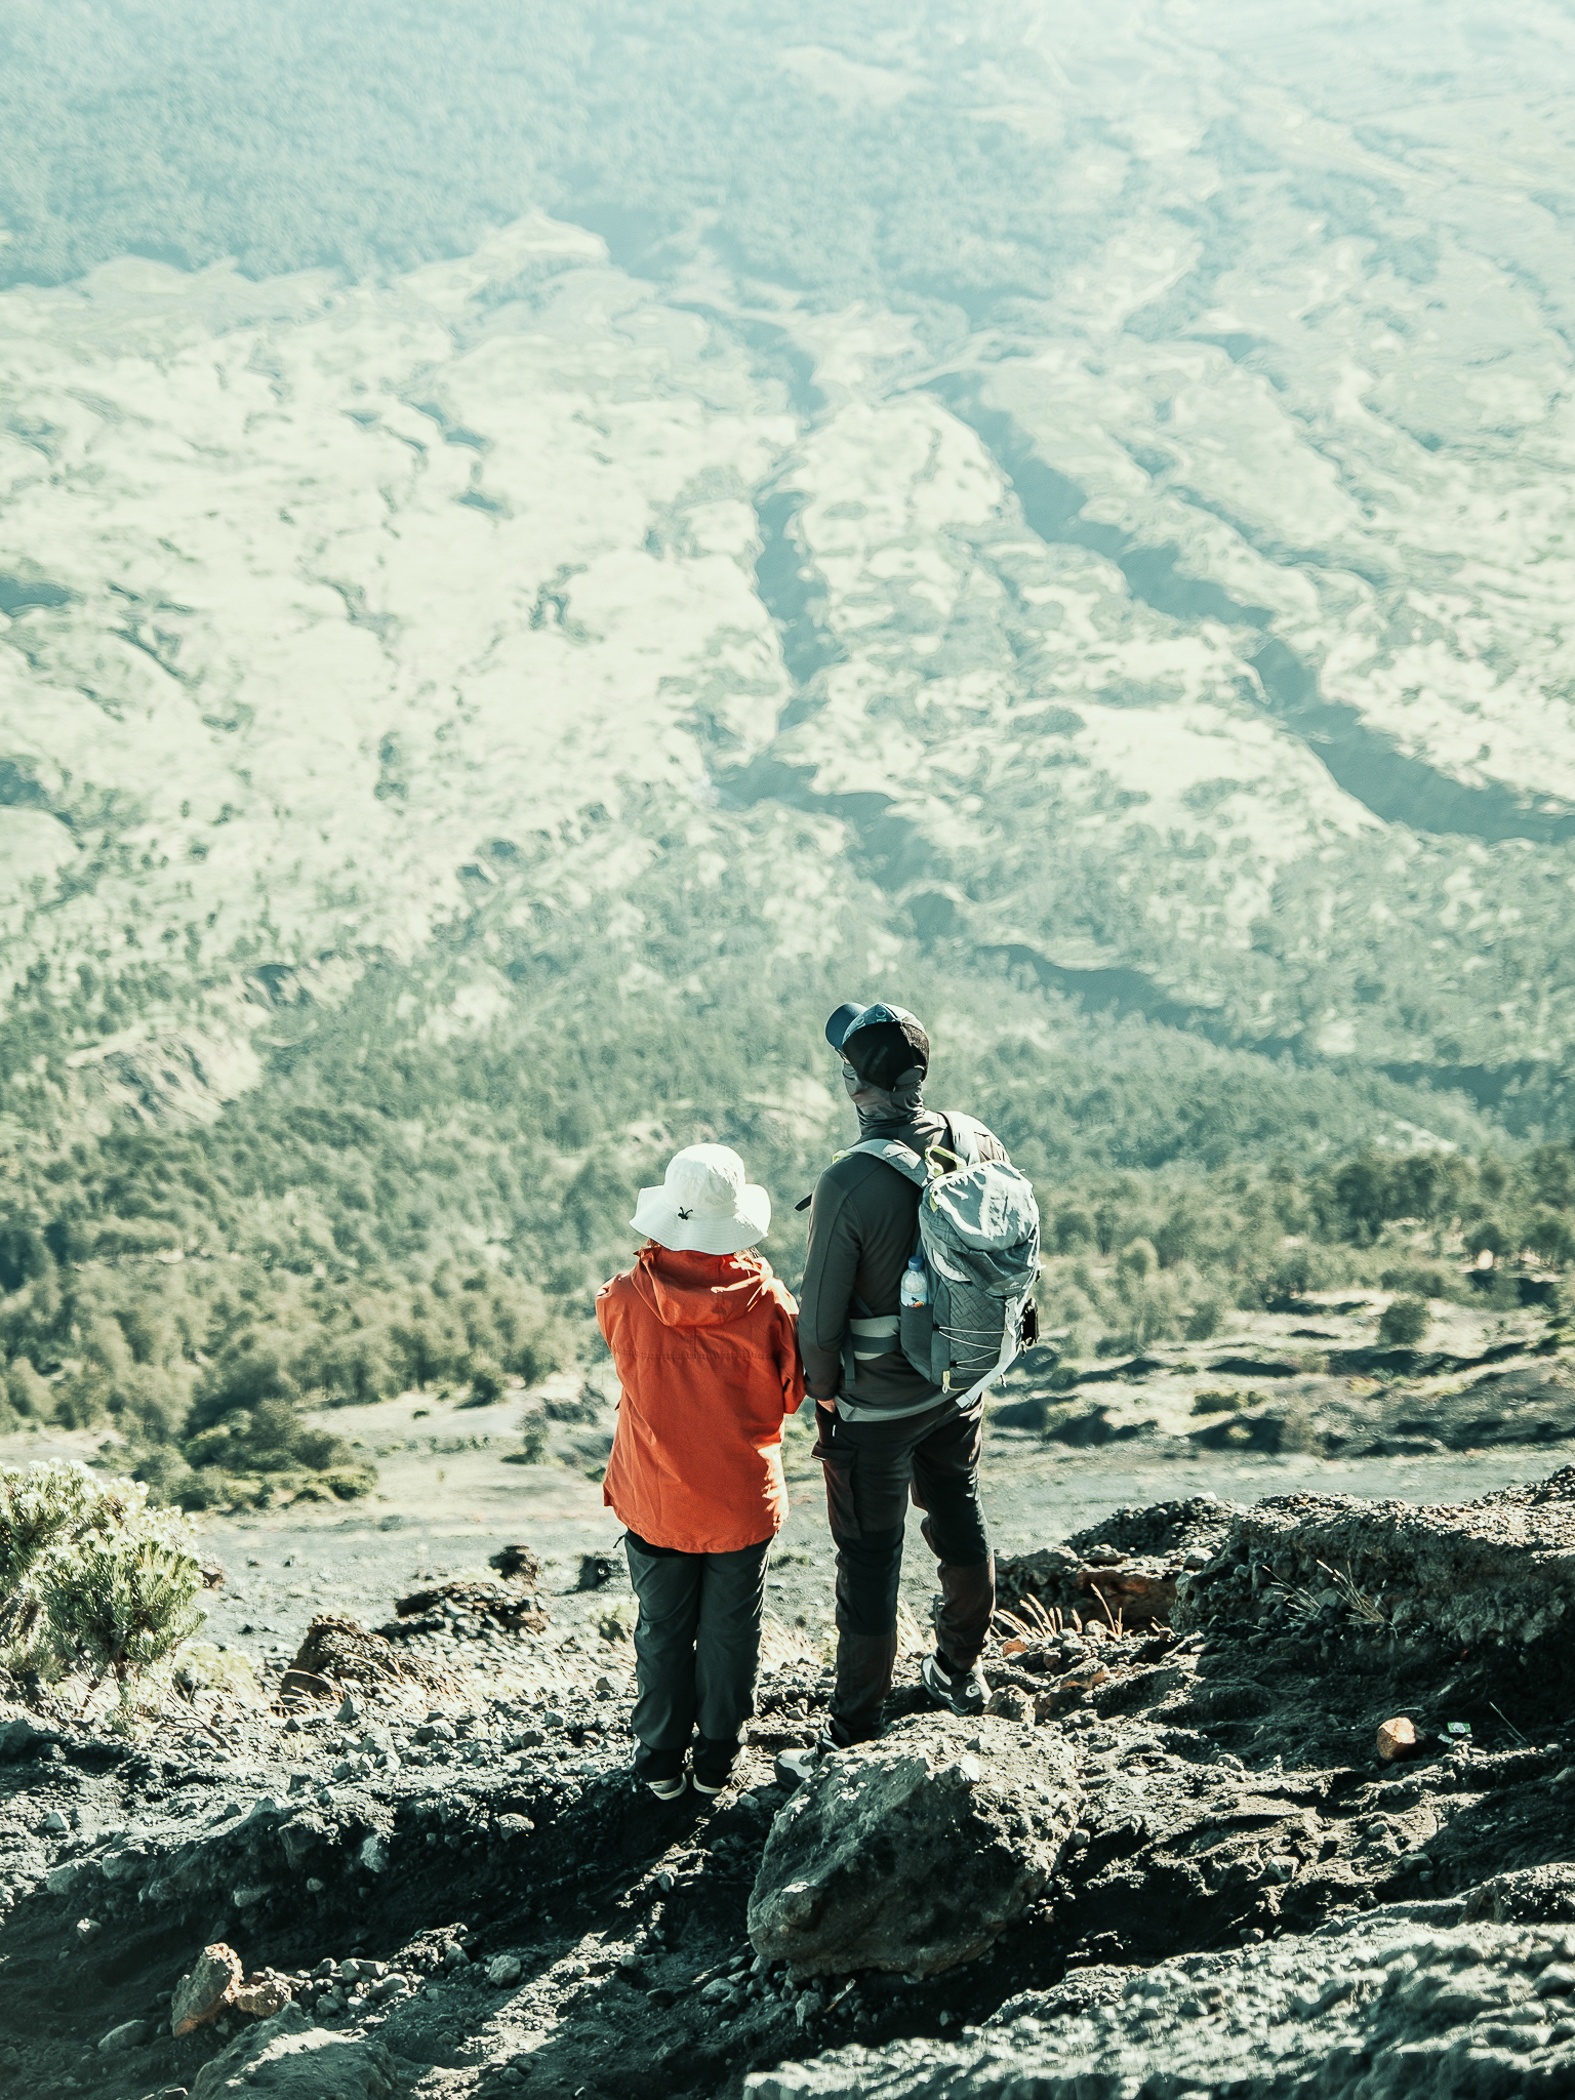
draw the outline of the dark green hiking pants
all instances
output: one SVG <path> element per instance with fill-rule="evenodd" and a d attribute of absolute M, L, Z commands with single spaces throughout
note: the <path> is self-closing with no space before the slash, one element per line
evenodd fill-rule
<path fill-rule="evenodd" d="M 735 1757 L 743 1724 L 753 1713 L 769 1541 L 730 1553 L 692 1554 L 653 1546 L 628 1532 L 624 1543 L 639 1612 L 635 1635 L 638 1689 L 632 1720 L 636 1771 L 644 1780 L 677 1777 L 695 1735 L 695 1767 L 702 1777 L 723 1778 Z"/>
<path fill-rule="evenodd" d="M 949 1399 L 920 1415 L 890 1422 L 842 1420 L 829 1403 L 817 1403 L 817 1455 L 825 1474 L 830 1528 L 837 1550 L 836 1607 L 838 1650 L 830 1719 L 832 1734 L 845 1744 L 876 1736 L 898 1653 L 897 1618 L 906 1513 L 910 1500 L 924 1512 L 921 1533 L 937 1560 L 941 1594 L 935 1614 L 937 1647 L 948 1668 L 966 1672 L 982 1653 L 995 1608 L 994 1562 L 977 1487 L 983 1420 L 982 1402 L 963 1415 Z"/>

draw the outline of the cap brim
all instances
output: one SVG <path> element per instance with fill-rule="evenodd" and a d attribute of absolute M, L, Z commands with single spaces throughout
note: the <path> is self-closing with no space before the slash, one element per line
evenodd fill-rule
<path fill-rule="evenodd" d="M 847 1034 L 854 1021 L 867 1009 L 863 1002 L 846 1002 L 834 1011 L 825 1024 L 825 1039 L 834 1050 L 840 1051 Z"/>
<path fill-rule="evenodd" d="M 770 1231 L 771 1200 L 763 1185 L 745 1184 L 734 1212 L 684 1213 L 666 1184 L 640 1189 L 631 1225 L 639 1234 L 675 1251 L 694 1251 L 716 1255 L 734 1254 L 753 1246 Z"/>

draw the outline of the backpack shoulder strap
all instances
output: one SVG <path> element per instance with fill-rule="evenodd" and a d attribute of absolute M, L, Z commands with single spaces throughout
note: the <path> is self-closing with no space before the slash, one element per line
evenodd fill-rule
<path fill-rule="evenodd" d="M 926 1186 L 930 1177 L 928 1169 L 923 1159 L 909 1147 L 895 1140 L 866 1139 L 837 1154 L 836 1159 L 864 1155 L 881 1160 L 922 1188 Z"/>
<path fill-rule="evenodd" d="M 962 1165 L 973 1165 L 979 1163 L 980 1155 L 978 1136 L 981 1125 L 975 1119 L 956 1110 L 941 1111 L 950 1150 Z"/>

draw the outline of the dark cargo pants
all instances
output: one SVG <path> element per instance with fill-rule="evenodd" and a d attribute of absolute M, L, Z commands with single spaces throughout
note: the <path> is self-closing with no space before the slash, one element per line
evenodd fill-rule
<path fill-rule="evenodd" d="M 723 1776 L 733 1761 L 742 1725 L 753 1713 L 769 1541 L 726 1554 L 692 1554 L 652 1546 L 631 1532 L 623 1540 L 639 1611 L 634 1637 L 638 1690 L 631 1723 L 636 1740 L 635 1770 L 645 1780 L 677 1777 L 696 1730 L 695 1763 L 702 1776 Z"/>
<path fill-rule="evenodd" d="M 995 1606 L 994 1564 L 977 1487 L 983 1419 L 982 1403 L 963 1415 L 949 1399 L 923 1414 L 890 1422 L 845 1422 L 828 1404 L 817 1404 L 817 1455 L 824 1466 L 831 1533 L 837 1549 L 836 1611 L 838 1630 L 836 1681 L 831 1704 L 832 1733 L 844 1743 L 868 1739 L 879 1731 L 881 1709 L 891 1684 L 897 1649 L 897 1607 L 908 1498 L 925 1513 L 921 1532 L 938 1561 L 941 1594 L 935 1613 L 937 1645 L 943 1660 L 954 1672 L 971 1668 L 984 1648 Z"/>

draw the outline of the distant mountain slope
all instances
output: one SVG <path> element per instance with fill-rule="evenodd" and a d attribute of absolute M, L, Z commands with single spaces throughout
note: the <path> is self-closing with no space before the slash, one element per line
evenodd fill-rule
<path fill-rule="evenodd" d="M 1515 1128 L 1562 1127 L 1573 983 L 1563 928 L 1575 866 L 1575 673 L 1569 636 L 1570 148 L 1557 109 L 1573 56 L 1564 16 L 1395 8 L 1353 27 L 1339 10 L 1072 8 L 537 10 L 512 22 L 467 0 L 407 13 L 359 10 L 155 5 L 31 10 L 6 53 L 0 366 L 10 407 L 0 439 L 0 898 L 14 983 L 40 964 L 137 978 L 121 1028 L 206 1031 L 188 1107 L 247 1083 L 245 968 L 358 970 L 369 955 L 413 956 L 526 854 L 609 810 L 616 841 L 591 878 L 626 893 L 655 851 L 635 810 L 652 788 L 729 810 L 786 803 L 885 897 L 895 960 L 924 948 L 946 973 L 1006 969 L 1055 996 L 1276 1057 L 1465 1089 Z M 824 845 L 780 869 L 785 952 L 815 950 Z M 132 1053 L 87 1016 L 72 1039 L 90 1076 Z M 205 269 L 112 259 L 75 285 L 32 287 L 132 246 Z M 361 275 L 273 275 L 278 265 L 339 262 Z M 139 96 L 151 67 L 181 86 L 155 107 Z M 69 141 L 76 188 L 39 184 Z M 425 91 L 440 37 L 444 96 Z"/>

